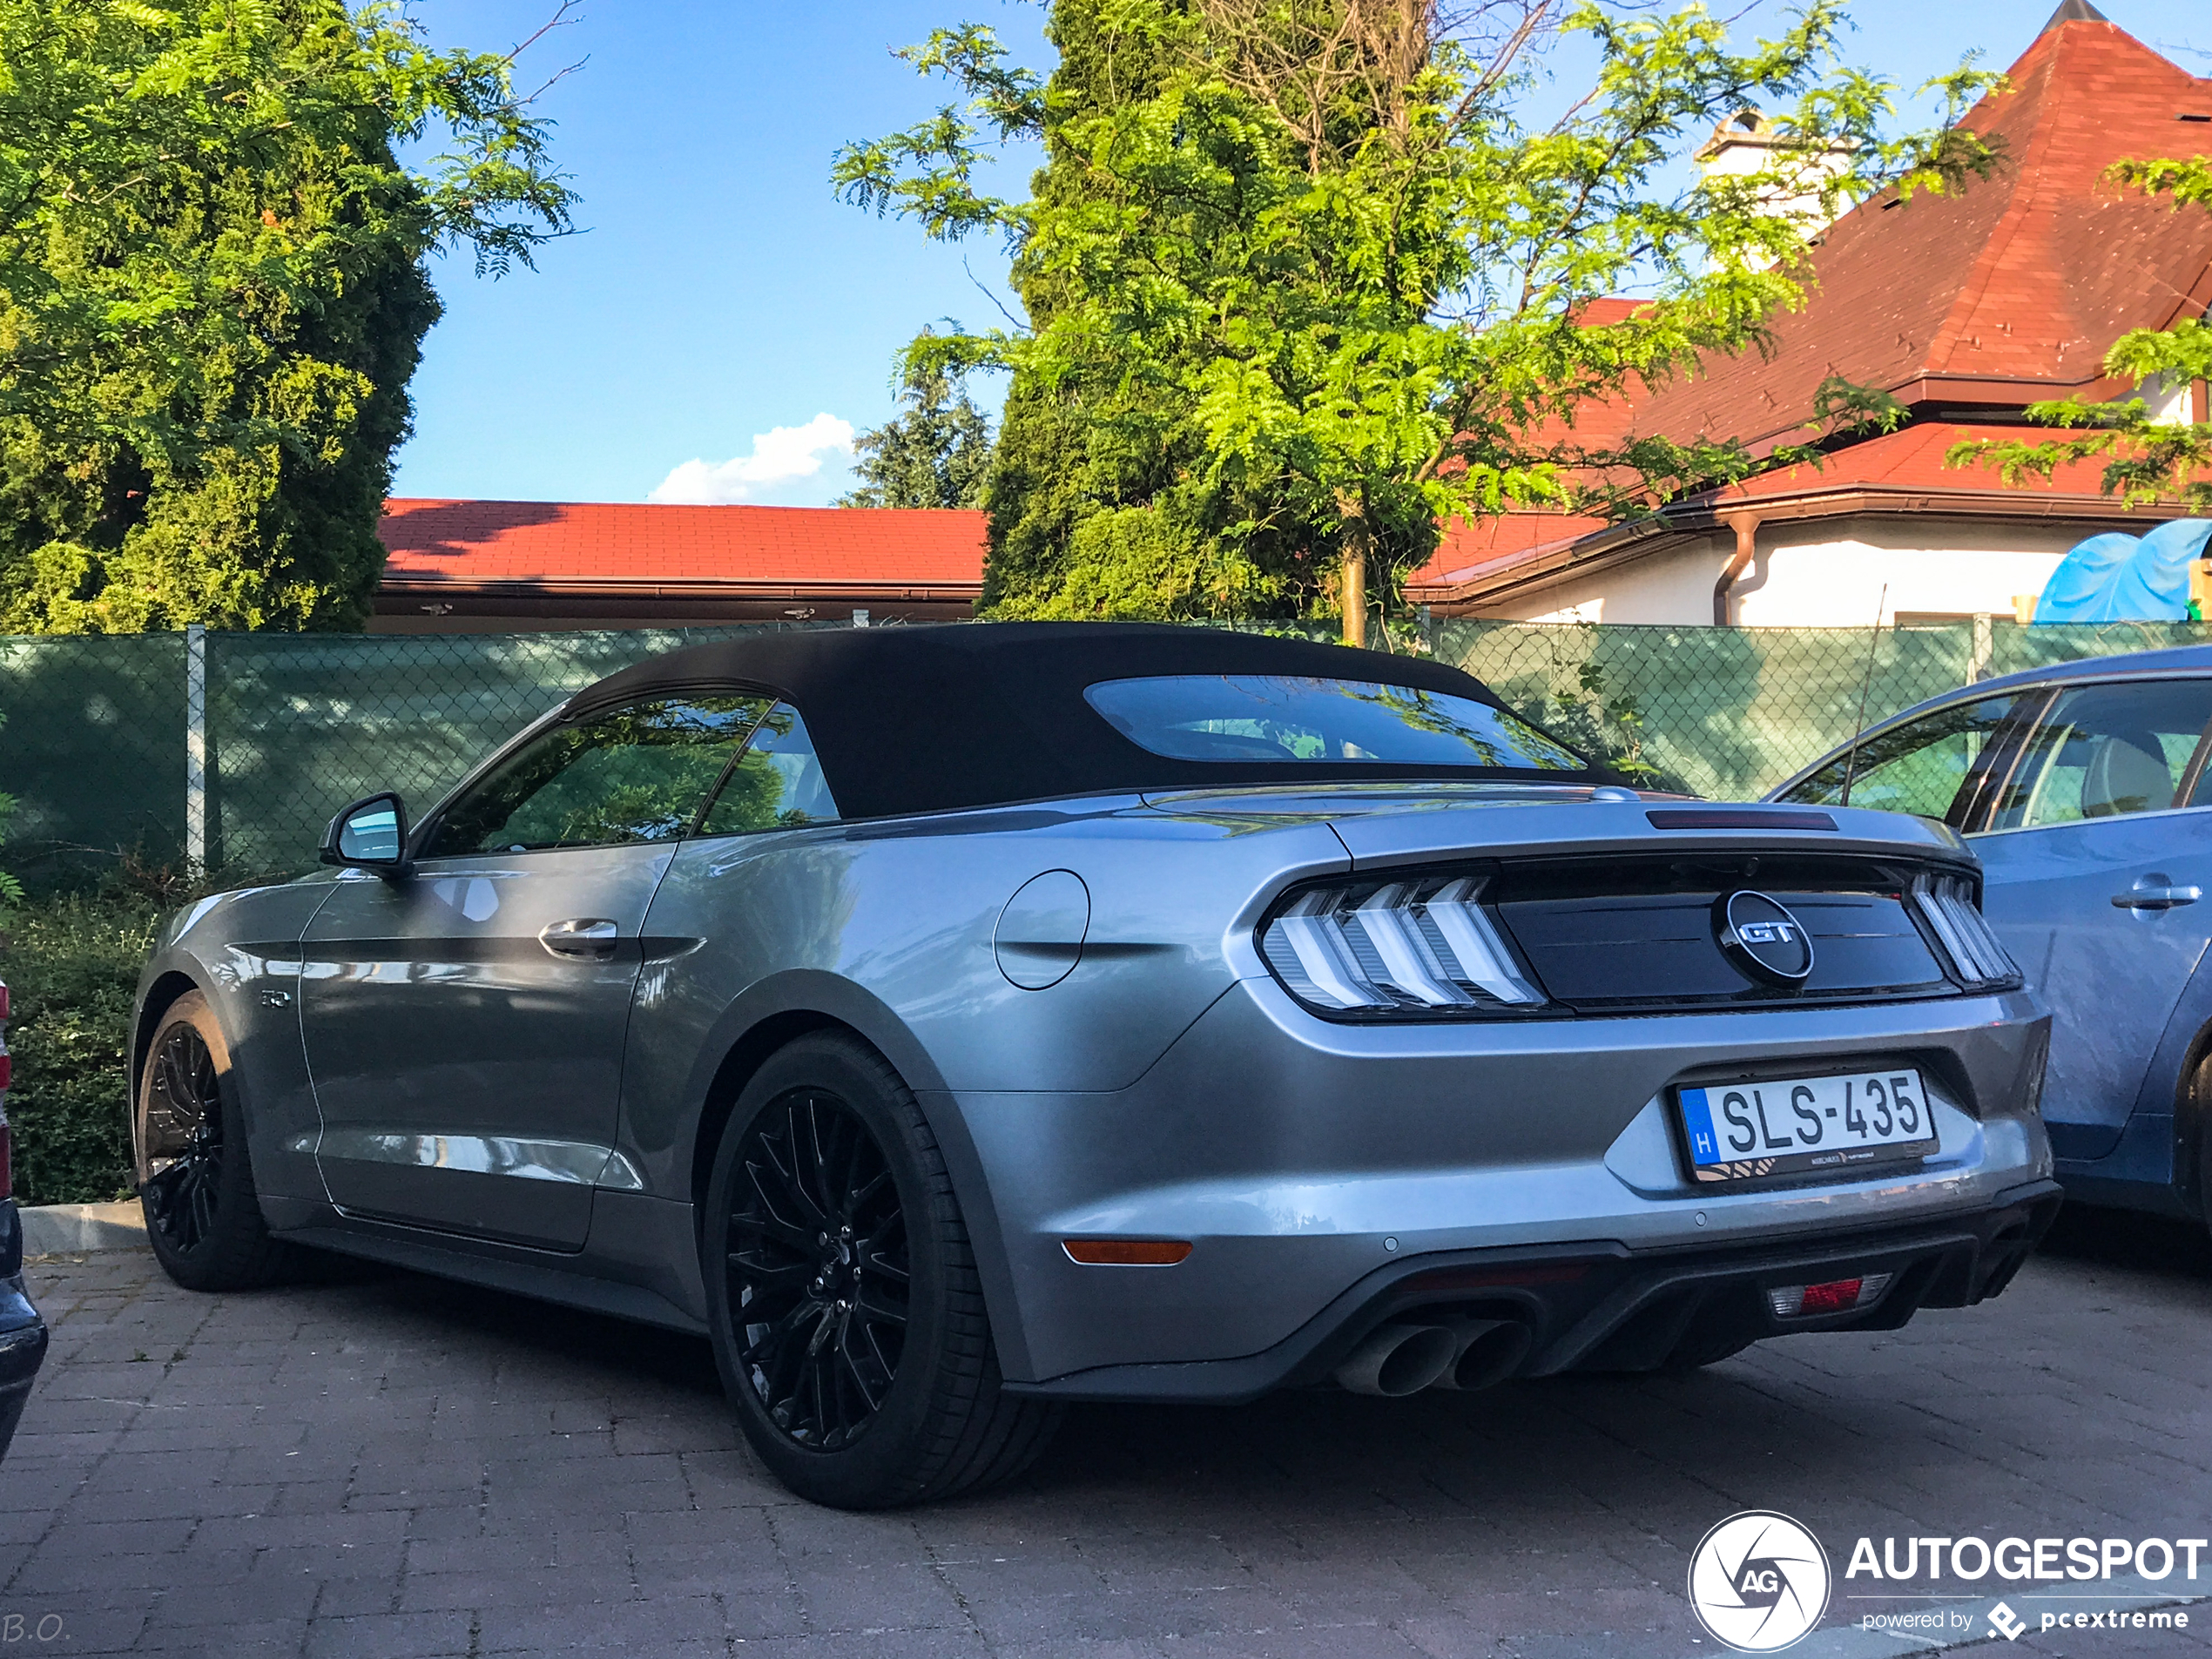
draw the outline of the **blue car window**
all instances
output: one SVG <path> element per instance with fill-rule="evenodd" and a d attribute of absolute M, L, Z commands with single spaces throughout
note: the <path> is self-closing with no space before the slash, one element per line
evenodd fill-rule
<path fill-rule="evenodd" d="M 699 833 L 709 836 L 745 833 L 833 821 L 839 816 L 803 718 L 789 705 L 779 705 L 767 712 L 739 759 L 731 766 L 702 821 Z"/>
<path fill-rule="evenodd" d="M 1948 822 L 1959 828 L 1976 827 L 1963 821 L 1984 781 L 1983 774 L 2002 751 L 2009 723 L 2035 695 L 2000 694 L 1946 707 L 1865 740 L 1854 756 L 1840 754 L 1779 797 L 1793 803 L 1843 805 L 1847 778 L 1850 806 L 1911 813 Z"/>
<path fill-rule="evenodd" d="M 2039 723 L 1995 806 L 1991 828 L 2029 828 L 2078 822 L 2168 808 L 2212 718 L 2212 678 L 2096 684 L 2065 691 Z"/>
<path fill-rule="evenodd" d="M 674 840 L 686 833 L 715 784 L 771 705 L 760 697 L 725 696 L 667 698 L 624 707 L 554 726 L 510 756 L 455 800 L 434 827 L 421 855 L 426 858 Z"/>
<path fill-rule="evenodd" d="M 1502 708 L 1447 693 L 1387 684 L 1318 678 L 1233 674 L 1156 677 L 1099 682 L 1085 689 L 1086 700 L 1124 737 L 1156 755 L 1195 761 L 1361 762 L 1540 771 L 1584 771 L 1582 758 Z"/>

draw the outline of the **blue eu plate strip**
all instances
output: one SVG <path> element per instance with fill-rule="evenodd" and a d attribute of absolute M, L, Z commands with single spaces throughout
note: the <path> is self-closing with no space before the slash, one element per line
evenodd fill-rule
<path fill-rule="evenodd" d="M 1703 1164 L 1720 1162 L 1718 1142 L 1711 1125 L 1706 1089 L 1681 1089 L 1679 1098 L 1694 1163 Z"/>

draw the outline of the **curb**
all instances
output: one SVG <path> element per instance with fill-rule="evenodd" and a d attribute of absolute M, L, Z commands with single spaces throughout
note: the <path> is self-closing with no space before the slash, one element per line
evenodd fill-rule
<path fill-rule="evenodd" d="M 26 1258 L 139 1249 L 147 1247 L 142 1206 L 132 1201 L 96 1204 L 66 1204 L 19 1208 L 24 1253 Z"/>

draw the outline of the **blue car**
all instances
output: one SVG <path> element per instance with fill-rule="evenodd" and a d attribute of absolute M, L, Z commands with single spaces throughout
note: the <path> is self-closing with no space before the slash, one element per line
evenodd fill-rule
<path fill-rule="evenodd" d="M 1972 685 L 1904 711 L 1779 787 L 1770 799 L 1886 809 L 1940 820 L 1963 835 L 1985 866 L 1985 914 L 2054 1014 L 2043 1109 L 2061 1184 L 2080 1200 L 2212 1222 L 2212 973 L 2204 967 L 2212 921 L 2212 647 L 2198 646 L 2082 660 Z"/>
<path fill-rule="evenodd" d="M 48 1345 L 48 1332 L 43 1319 L 28 1298 L 23 1278 L 22 1227 L 12 1197 L 11 1146 L 4 1106 L 12 1069 L 4 1037 L 10 1003 L 6 985 L 0 982 L 0 1456 L 4 1454 L 13 1438 Z"/>

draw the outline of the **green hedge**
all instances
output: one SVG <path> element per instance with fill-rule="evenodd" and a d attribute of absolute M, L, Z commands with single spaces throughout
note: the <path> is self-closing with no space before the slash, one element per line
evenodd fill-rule
<path fill-rule="evenodd" d="M 117 895 L 69 894 L 0 908 L 0 979 L 10 986 L 12 1009 L 6 1036 L 15 1062 L 5 1108 L 12 1132 L 15 1197 L 24 1204 L 110 1201 L 126 1195 L 132 1181 L 125 1076 L 130 1015 L 136 984 L 162 913 L 152 900 Z"/>

